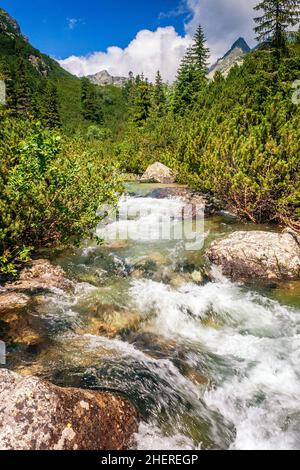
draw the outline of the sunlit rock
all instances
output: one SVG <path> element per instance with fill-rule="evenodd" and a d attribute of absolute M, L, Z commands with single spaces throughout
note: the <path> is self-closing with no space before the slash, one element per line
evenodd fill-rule
<path fill-rule="evenodd" d="M 207 252 L 207 256 L 212 263 L 220 267 L 222 274 L 236 280 L 256 280 L 260 279 L 272 281 L 295 279 L 300 278 L 300 244 L 294 235 L 286 232 L 280 234 L 271 232 L 255 231 L 250 232 L 235 232 L 224 239 L 219 241 L 213 242 Z"/>
<path fill-rule="evenodd" d="M 76 389 L 58 387 L 34 377 L 24 377 L 7 370 L 0 370 L 0 450 L 122 450 L 128 448 L 133 435 L 137 429 L 137 413 L 135 409 L 128 401 L 123 398 L 105 393 Z"/>
<path fill-rule="evenodd" d="M 148 167 L 146 171 L 141 178 L 141 182 L 154 183 L 171 184 L 175 183 L 176 179 L 176 174 L 173 170 L 162 164 L 158 162 L 156 162 Z"/>

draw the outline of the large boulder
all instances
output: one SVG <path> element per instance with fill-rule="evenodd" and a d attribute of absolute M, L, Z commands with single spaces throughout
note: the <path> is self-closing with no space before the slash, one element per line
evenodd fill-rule
<path fill-rule="evenodd" d="M 156 162 L 148 167 L 146 171 L 141 178 L 140 182 L 154 183 L 171 184 L 175 183 L 176 179 L 176 174 L 173 170 L 162 164 L 158 162 Z"/>
<path fill-rule="evenodd" d="M 124 398 L 100 392 L 58 387 L 34 377 L 24 377 L 10 371 L 2 369 L 0 373 L 0 450 L 126 450 L 130 444 L 133 435 L 137 430 L 137 413 L 134 407 Z"/>
<path fill-rule="evenodd" d="M 263 280 L 274 281 L 300 278 L 300 247 L 299 240 L 296 234 L 287 231 L 280 234 L 271 232 L 259 231 L 252 231 L 250 232 L 237 232 L 233 233 L 224 239 L 213 242 L 207 252 L 207 256 L 212 263 L 220 267 L 223 274 L 231 279 L 240 281 L 255 280 Z"/>

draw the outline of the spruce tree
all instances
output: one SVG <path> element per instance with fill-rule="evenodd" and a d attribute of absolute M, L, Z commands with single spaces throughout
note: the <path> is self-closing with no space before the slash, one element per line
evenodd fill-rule
<path fill-rule="evenodd" d="M 59 111 L 58 100 L 57 88 L 55 84 L 51 82 L 47 83 L 46 91 L 44 109 L 44 121 L 48 128 L 57 128 L 61 127 L 61 123 Z"/>
<path fill-rule="evenodd" d="M 153 91 L 153 108 L 154 112 L 157 117 L 161 117 L 165 114 L 166 100 L 165 88 L 164 85 L 160 71 L 157 71 L 154 88 Z"/>
<path fill-rule="evenodd" d="M 256 11 L 261 11 L 262 15 L 253 20 L 259 25 L 255 27 L 258 42 L 265 42 L 270 41 L 276 51 L 277 58 L 279 58 L 286 47 L 286 34 L 289 27 L 293 27 L 299 23 L 300 15 L 300 0 L 262 0 L 255 8 Z"/>
<path fill-rule="evenodd" d="M 81 98 L 82 112 L 84 119 L 99 124 L 103 123 L 103 112 L 100 100 L 97 94 L 95 85 L 90 82 L 88 78 L 83 78 L 81 82 Z"/>
<path fill-rule="evenodd" d="M 196 69 L 202 77 L 205 77 L 207 73 L 208 63 L 209 58 L 210 54 L 209 50 L 206 46 L 206 41 L 202 27 L 199 25 L 194 36 L 193 43 L 190 52 L 191 59 Z"/>
<path fill-rule="evenodd" d="M 30 112 L 31 100 L 31 92 L 29 75 L 26 66 L 25 62 L 23 58 L 19 56 L 17 61 L 15 75 L 14 97 L 14 101 L 15 112 L 18 117 L 28 117 Z"/>
<path fill-rule="evenodd" d="M 179 68 L 175 85 L 173 100 L 173 111 L 175 114 L 184 115 L 186 108 L 193 104 L 197 94 L 202 88 L 206 86 L 207 79 L 206 79 L 209 54 L 209 50 L 206 46 L 206 40 L 201 26 L 199 25 L 193 39 L 193 43 L 186 53 L 181 63 Z"/>
<path fill-rule="evenodd" d="M 147 80 L 145 80 L 143 75 L 141 76 L 137 76 L 136 79 L 134 98 L 132 113 L 132 118 L 135 123 L 139 125 L 143 125 L 148 118 L 150 114 L 151 106 L 151 95 L 150 86 Z"/>

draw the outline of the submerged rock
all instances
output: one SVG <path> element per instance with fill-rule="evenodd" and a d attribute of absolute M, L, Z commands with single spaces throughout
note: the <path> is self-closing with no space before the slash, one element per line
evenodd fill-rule
<path fill-rule="evenodd" d="M 34 377 L 24 377 L 10 371 L 2 369 L 0 373 L 0 450 L 122 450 L 128 448 L 133 435 L 137 430 L 137 411 L 126 399 L 105 393 L 76 389 L 58 387 Z"/>
<path fill-rule="evenodd" d="M 93 317 L 89 319 L 88 323 L 84 327 L 77 330 L 77 334 L 88 334 L 100 336 L 104 336 L 110 338 L 114 338 L 124 331 L 137 329 L 141 321 L 141 316 L 137 313 L 124 310 L 112 305 L 102 305 L 96 309 Z"/>
<path fill-rule="evenodd" d="M 254 231 L 250 232 L 236 232 L 230 235 L 223 240 L 214 242 L 207 251 L 207 255 L 210 261 L 221 268 L 222 274 L 236 280 L 241 281 L 262 279 L 267 281 L 290 280 L 300 278 L 300 244 L 292 233 L 286 232 L 280 234 L 276 233 L 260 231 Z"/>
<path fill-rule="evenodd" d="M 141 182 L 169 184 L 171 184 L 175 183 L 176 179 L 176 174 L 173 170 L 162 164 L 158 162 L 156 162 L 148 167 L 146 171 L 143 175 L 140 180 Z"/>

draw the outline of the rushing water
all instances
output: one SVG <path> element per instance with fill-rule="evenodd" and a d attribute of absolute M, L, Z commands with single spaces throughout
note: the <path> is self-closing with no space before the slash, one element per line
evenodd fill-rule
<path fill-rule="evenodd" d="M 205 240 L 203 250 L 189 251 L 177 240 L 154 240 L 152 236 L 162 220 L 161 215 L 167 210 L 181 210 L 182 201 L 178 199 L 155 199 L 146 196 L 154 187 L 146 185 L 130 186 L 135 195 L 121 201 L 135 209 L 149 207 L 149 213 L 127 220 L 120 220 L 98 228 L 98 235 L 110 240 L 108 245 L 98 246 L 89 242 L 75 252 L 66 252 L 53 255 L 53 260 L 62 265 L 77 282 L 75 294 L 53 292 L 37 304 L 38 315 L 47 334 L 47 344 L 35 355 L 22 357 L 22 366 L 58 384 L 85 387 L 122 393 L 134 402 L 140 412 L 142 422 L 135 440 L 139 449 L 186 449 L 205 448 L 228 449 L 300 449 L 300 321 L 299 286 L 291 283 L 285 286 L 245 287 L 231 283 L 215 271 L 214 279 L 196 283 L 192 274 L 201 270 L 204 264 L 204 249 L 212 240 L 238 229 L 250 230 L 258 228 L 248 224 L 242 225 L 216 216 L 206 219 L 202 235 Z M 133 240 L 114 242 L 112 235 L 117 227 L 123 234 L 129 227 L 134 235 Z"/>

